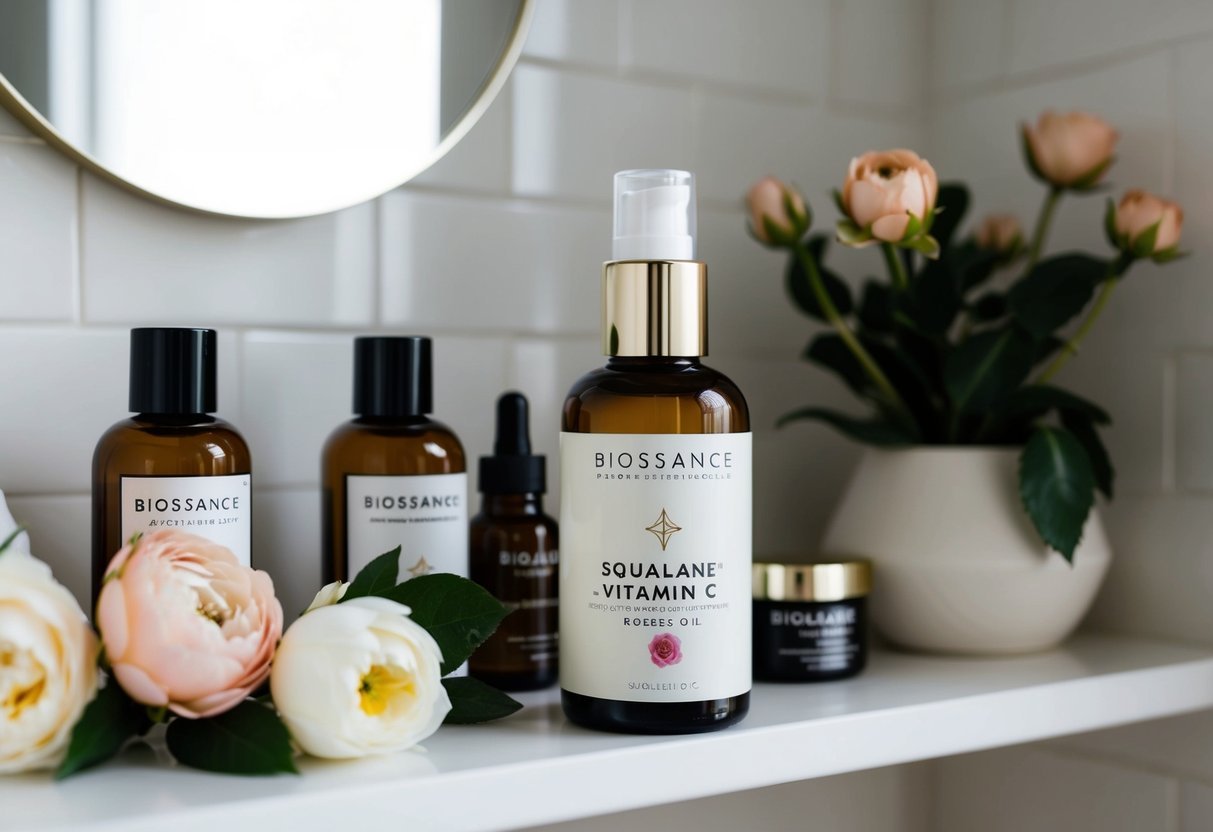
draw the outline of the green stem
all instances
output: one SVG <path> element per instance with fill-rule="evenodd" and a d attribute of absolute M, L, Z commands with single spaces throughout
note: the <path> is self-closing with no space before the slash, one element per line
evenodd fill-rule
<path fill-rule="evenodd" d="M 1089 333 L 1107 304 L 1120 278 L 1113 266 L 1104 281 L 1097 299 L 1079 328 L 1063 345 L 1053 360 L 1035 380 L 1033 384 L 1045 384 L 1076 354 L 1081 343 Z"/>
<path fill-rule="evenodd" d="M 909 280 L 903 263 L 897 255 L 897 251 L 892 244 L 885 242 L 881 246 L 889 271 L 892 282 L 895 287 L 899 289 L 904 290 L 908 288 Z"/>
<path fill-rule="evenodd" d="M 905 404 L 881 369 L 860 342 L 837 310 L 824 286 L 815 262 L 804 246 L 796 245 L 794 249 L 808 280 L 811 289 L 828 322 L 857 359 L 865 373 L 885 398 L 888 403 L 900 410 L 909 423 L 914 423 Z"/>
<path fill-rule="evenodd" d="M 1029 274 L 1039 260 L 1055 209 L 1062 193 L 1061 189 L 1051 187 L 1047 193 L 1034 229 L 1033 236 L 1029 249 L 1027 263 L 1024 274 Z"/>

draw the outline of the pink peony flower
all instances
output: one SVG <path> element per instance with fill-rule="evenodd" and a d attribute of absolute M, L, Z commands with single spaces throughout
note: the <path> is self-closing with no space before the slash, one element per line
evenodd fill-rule
<path fill-rule="evenodd" d="M 773 177 L 767 176 L 757 181 L 747 192 L 746 202 L 750 215 L 750 226 L 752 235 L 761 242 L 770 245 L 785 246 L 797 243 L 809 228 L 810 220 L 808 209 L 803 197 L 796 189 Z"/>
<path fill-rule="evenodd" d="M 680 639 L 672 633 L 661 633 L 654 636 L 648 646 L 652 663 L 658 667 L 662 668 L 676 664 L 681 661 L 682 656 Z"/>
<path fill-rule="evenodd" d="M 117 683 L 135 700 L 151 707 L 165 707 L 181 717 L 198 718 L 219 714 L 237 705 L 268 678 L 272 658 L 283 629 L 283 609 L 274 595 L 272 580 L 266 573 L 243 566 L 229 549 L 197 536 L 168 530 L 149 533 L 121 549 L 110 562 L 97 607 L 97 624 Z"/>

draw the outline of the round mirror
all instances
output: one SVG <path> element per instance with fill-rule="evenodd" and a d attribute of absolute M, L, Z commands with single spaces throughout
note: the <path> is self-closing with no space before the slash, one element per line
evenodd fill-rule
<path fill-rule="evenodd" d="M 0 101 L 33 131 L 89 168 L 150 197 L 202 211 L 247 217 L 282 218 L 324 213 L 373 198 L 411 179 L 438 159 L 466 133 L 492 101 L 519 54 L 531 11 L 529 0 L 23 0 L 0 1 Z"/>

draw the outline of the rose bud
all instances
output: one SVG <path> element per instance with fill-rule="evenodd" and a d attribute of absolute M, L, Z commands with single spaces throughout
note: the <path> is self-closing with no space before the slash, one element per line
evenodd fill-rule
<path fill-rule="evenodd" d="M 1023 234 L 1018 220 L 1015 216 L 1007 214 L 987 215 L 982 221 L 975 234 L 975 242 L 979 248 L 996 253 L 1006 259 L 1015 255 L 1023 245 Z"/>
<path fill-rule="evenodd" d="M 282 632 L 283 612 L 268 574 L 243 566 L 229 549 L 198 536 L 164 529 L 142 536 L 120 550 L 110 563 L 97 604 L 97 623 L 113 673 L 120 686 L 135 700 L 151 707 L 163 707 L 182 717 L 199 718 L 217 715 L 239 704 L 268 678 L 273 654 Z"/>
<path fill-rule="evenodd" d="M 1183 223 L 1183 210 L 1177 203 L 1164 200 L 1140 189 L 1135 189 L 1127 192 L 1115 208 L 1109 202 L 1109 234 L 1114 245 L 1136 257 L 1146 257 L 1170 259 L 1177 254 Z"/>
<path fill-rule="evenodd" d="M 285 633 L 272 667 L 271 688 L 274 703 L 295 741 L 309 755 L 338 759 L 404 751 L 435 733 L 452 707 L 441 681 L 441 650 L 431 635 L 409 617 L 409 607 L 381 597 L 360 597 L 340 603 L 319 607 L 299 618 Z"/>
<path fill-rule="evenodd" d="M 1112 163 L 1118 134 L 1108 123 L 1093 114 L 1073 112 L 1064 115 L 1045 110 L 1040 116 L 1035 127 L 1025 123 L 1022 127 L 1023 144 L 1028 167 L 1037 178 L 1057 188 L 1088 189 L 1098 183 Z"/>
<path fill-rule="evenodd" d="M 852 159 L 839 201 L 841 209 L 851 220 L 839 223 L 839 240 L 845 244 L 858 247 L 880 242 L 908 244 L 930 256 L 936 256 L 939 248 L 927 234 L 934 216 L 938 185 L 937 175 L 930 163 L 910 150 L 896 149 L 882 152 L 873 151 Z"/>
<path fill-rule="evenodd" d="M 0 552 L 0 774 L 56 767 L 65 753 L 74 726 L 98 689 L 97 640 L 76 600 L 67 589 L 53 579 L 50 567 L 26 553 L 11 548 Z"/>
<path fill-rule="evenodd" d="M 746 201 L 750 216 L 750 227 L 752 235 L 761 242 L 770 246 L 785 247 L 797 244 L 810 227 L 811 219 L 803 196 L 794 188 L 773 177 L 767 176 L 757 181 L 747 192 Z"/>

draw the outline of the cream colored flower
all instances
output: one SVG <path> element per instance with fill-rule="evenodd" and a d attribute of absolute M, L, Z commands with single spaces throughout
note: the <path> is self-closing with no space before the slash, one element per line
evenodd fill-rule
<path fill-rule="evenodd" d="M 1022 128 L 1029 166 L 1037 177 L 1056 187 L 1084 189 L 1091 187 L 1102 179 L 1113 159 L 1118 134 L 1107 122 L 1092 114 L 1081 112 L 1061 114 L 1046 110 L 1040 116 L 1035 126 L 1024 124 Z"/>
<path fill-rule="evenodd" d="M 271 676 L 271 691 L 276 708 L 299 746 L 313 756 L 341 759 L 396 752 L 413 747 L 437 731 L 452 706 L 441 682 L 441 651 L 429 632 L 409 618 L 409 607 L 380 597 L 362 597 L 318 608 L 298 619 L 285 633 L 275 658 Z"/>
<path fill-rule="evenodd" d="M 317 592 L 310 604 L 304 612 L 306 614 L 320 608 L 338 603 L 344 596 L 350 586 L 350 582 L 335 581 L 324 586 Z"/>
<path fill-rule="evenodd" d="M 0 554 L 0 774 L 55 767 L 62 759 L 74 726 L 98 689 L 98 642 L 75 598 L 54 579 L 49 567 L 26 553 L 10 549 Z"/>

